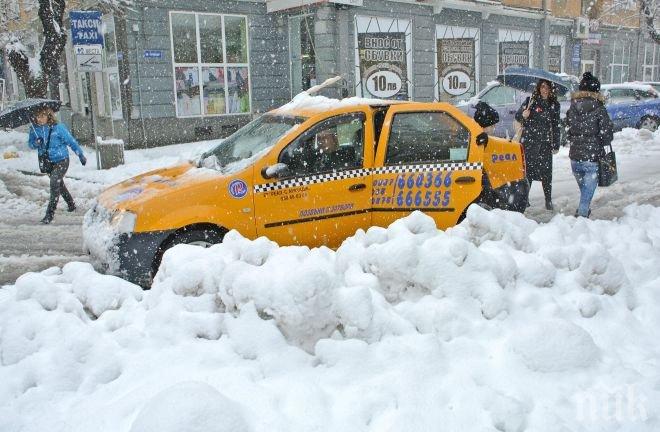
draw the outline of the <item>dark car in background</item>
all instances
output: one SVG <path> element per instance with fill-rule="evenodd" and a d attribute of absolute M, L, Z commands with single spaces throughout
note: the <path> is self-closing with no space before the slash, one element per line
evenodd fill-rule
<path fill-rule="evenodd" d="M 615 130 L 620 130 L 627 127 L 632 128 L 641 128 L 653 131 L 657 130 L 660 123 L 660 98 L 658 93 L 652 85 L 639 83 L 625 83 L 621 84 L 608 84 L 602 85 L 601 90 L 606 99 L 606 104 L 607 110 L 614 124 Z"/>

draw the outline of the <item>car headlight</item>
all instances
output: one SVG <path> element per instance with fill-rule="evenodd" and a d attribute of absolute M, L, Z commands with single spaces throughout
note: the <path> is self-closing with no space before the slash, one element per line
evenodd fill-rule
<path fill-rule="evenodd" d="M 120 233 L 132 233 L 134 230 L 137 218 L 136 214 L 129 211 L 123 210 L 118 212 L 113 215 L 110 224 L 115 230 Z"/>

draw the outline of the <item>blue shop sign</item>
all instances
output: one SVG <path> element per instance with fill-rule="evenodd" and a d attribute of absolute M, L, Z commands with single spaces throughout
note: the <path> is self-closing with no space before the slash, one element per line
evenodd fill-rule
<path fill-rule="evenodd" d="M 583 46 L 579 43 L 577 43 L 573 46 L 572 59 L 572 64 L 574 69 L 578 69 L 580 67 L 581 59 L 581 46 Z"/>
<path fill-rule="evenodd" d="M 162 59 L 163 57 L 163 51 L 161 50 L 144 50 L 143 57 L 149 59 Z"/>
<path fill-rule="evenodd" d="M 72 41 L 72 45 L 103 45 L 103 40 L 101 16 L 101 12 L 97 11 L 70 11 L 69 16 L 71 25 Z"/>

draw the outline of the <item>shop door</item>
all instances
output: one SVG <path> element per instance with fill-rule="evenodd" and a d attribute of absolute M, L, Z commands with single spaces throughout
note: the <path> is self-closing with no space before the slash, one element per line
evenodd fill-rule
<path fill-rule="evenodd" d="M 314 29 L 314 20 L 312 15 L 304 15 L 289 18 L 290 52 L 291 84 L 292 97 L 293 96 L 312 87 L 317 84 L 315 65 L 316 67 Z"/>

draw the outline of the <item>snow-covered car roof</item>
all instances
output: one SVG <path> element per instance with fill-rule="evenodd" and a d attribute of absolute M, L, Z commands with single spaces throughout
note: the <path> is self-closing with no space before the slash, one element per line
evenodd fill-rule
<path fill-rule="evenodd" d="M 656 93 L 655 89 L 653 88 L 651 84 L 647 83 L 633 82 L 625 82 L 627 83 L 613 84 L 605 84 L 601 86 L 601 90 L 605 91 L 615 89 L 630 89 L 640 91 L 644 91 Z"/>
<path fill-rule="evenodd" d="M 303 92 L 294 97 L 290 102 L 272 111 L 277 114 L 291 114 L 304 117 L 310 117 L 319 113 L 331 110 L 363 105 L 374 106 L 388 106 L 393 104 L 404 103 L 408 101 L 385 100 L 355 97 L 341 99 L 335 99 L 322 96 L 312 96 Z"/>

